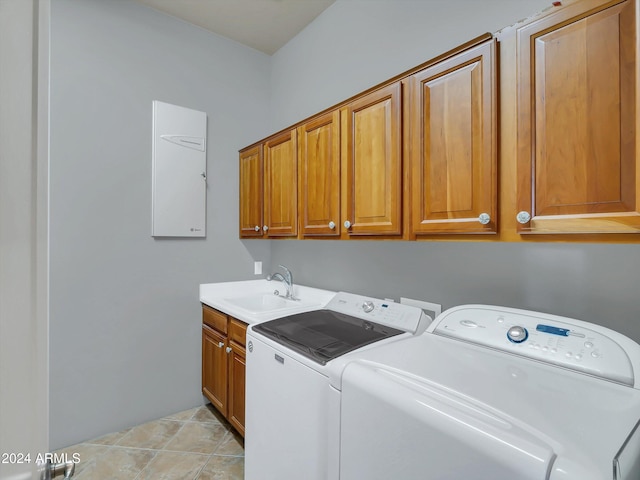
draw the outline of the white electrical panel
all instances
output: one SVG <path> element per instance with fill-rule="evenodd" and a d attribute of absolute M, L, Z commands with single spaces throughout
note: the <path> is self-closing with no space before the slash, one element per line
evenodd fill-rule
<path fill-rule="evenodd" d="M 207 120 L 206 113 L 158 101 L 153 101 L 152 198 L 152 237 L 206 237 L 206 190 L 207 184 L 206 161 L 206 142 Z"/>

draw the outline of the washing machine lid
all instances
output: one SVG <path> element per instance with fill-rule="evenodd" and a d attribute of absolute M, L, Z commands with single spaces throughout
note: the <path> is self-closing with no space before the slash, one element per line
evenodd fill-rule
<path fill-rule="evenodd" d="M 330 310 L 318 310 L 289 316 L 258 324 L 252 327 L 253 331 L 261 334 L 289 348 L 322 365 L 333 359 L 352 351 L 380 340 L 402 334 L 402 330 L 363 319 Z"/>
<path fill-rule="evenodd" d="M 502 445 L 509 444 L 536 455 L 525 455 L 524 460 L 540 458 L 543 462 L 533 461 L 530 466 L 543 465 L 534 472 L 542 471 L 544 464 L 553 468 L 540 479 L 585 480 L 613 480 L 613 463 L 640 418 L 640 391 L 629 386 L 523 357 L 429 333 L 425 333 L 360 353 L 357 361 L 349 364 L 342 375 L 342 396 L 347 402 L 354 385 L 361 385 L 362 398 L 389 394 L 391 384 L 400 385 L 411 394 L 412 406 L 429 406 L 435 396 L 454 410 L 472 418 L 465 428 L 475 436 L 479 424 L 496 425 L 490 440 Z M 626 447 L 620 461 L 621 470 L 633 468 L 639 461 L 640 451 Z M 367 412 L 371 419 L 387 418 L 395 408 L 394 403 L 387 402 L 379 410 Z M 421 421 L 431 422 L 432 409 L 414 410 L 416 425 Z M 359 379 L 364 378 L 363 370 L 368 370 L 370 382 L 363 385 Z M 350 414 L 343 401 L 343 421 Z M 453 417 L 442 413 L 443 417 L 461 426 Z M 616 480 L 634 478 L 620 475 Z M 514 442 L 511 437 L 514 432 L 519 432 Z M 386 385 L 380 391 L 375 385 Z"/>
<path fill-rule="evenodd" d="M 459 392 L 414 375 L 384 366 L 357 361 L 348 365 L 344 371 L 341 407 L 340 480 L 386 480 L 390 478 L 454 480 L 464 479 L 519 480 L 546 480 L 556 455 L 553 447 L 547 439 L 510 416 Z M 592 480 L 591 476 L 582 480 Z"/>

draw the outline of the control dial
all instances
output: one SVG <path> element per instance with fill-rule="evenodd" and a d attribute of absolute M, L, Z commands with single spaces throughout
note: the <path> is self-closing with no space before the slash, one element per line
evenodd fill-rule
<path fill-rule="evenodd" d="M 511 342 L 516 343 L 521 343 L 528 339 L 528 332 L 525 327 L 519 326 L 512 326 L 507 332 L 507 337 Z"/>
<path fill-rule="evenodd" d="M 374 310 L 374 303 L 371 301 L 366 301 L 362 303 L 362 308 L 365 313 L 368 313 Z"/>

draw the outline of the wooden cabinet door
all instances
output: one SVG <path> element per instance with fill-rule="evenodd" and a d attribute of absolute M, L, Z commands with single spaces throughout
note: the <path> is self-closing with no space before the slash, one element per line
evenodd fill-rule
<path fill-rule="evenodd" d="M 496 130 L 496 75 L 494 59 L 495 44 L 492 40 L 452 57 L 411 76 L 409 80 L 410 89 L 411 167 L 411 224 L 413 234 L 458 233 L 495 233 L 497 224 L 497 163 Z"/>
<path fill-rule="evenodd" d="M 517 197 L 519 232 L 543 233 L 640 232 L 640 217 L 638 209 L 638 160 L 636 133 L 638 124 L 636 2 L 632 0 L 622 1 L 584 0 L 518 30 L 518 122 Z"/>
<path fill-rule="evenodd" d="M 400 235 L 402 231 L 402 192 L 401 83 L 397 82 L 362 97 L 347 106 L 347 147 L 345 167 L 346 197 L 346 214 L 342 219 L 350 224 L 347 230 L 350 235 Z"/>
<path fill-rule="evenodd" d="M 240 212 L 240 237 L 261 237 L 263 233 L 262 231 L 263 221 L 263 169 L 262 146 L 257 146 L 240 153 L 239 162 L 239 173 L 240 183 L 239 190 L 240 204 L 239 208 Z"/>
<path fill-rule="evenodd" d="M 227 412 L 227 377 L 228 369 L 226 347 L 226 338 L 206 325 L 202 325 L 202 392 L 222 414 L 226 416 Z"/>
<path fill-rule="evenodd" d="M 336 110 L 305 124 L 298 129 L 299 195 L 299 222 L 302 236 L 339 236 L 340 230 L 340 113 Z"/>
<path fill-rule="evenodd" d="M 296 130 L 294 129 L 265 142 L 264 147 L 265 177 L 265 224 L 267 237 L 297 236 L 297 157 Z"/>
<path fill-rule="evenodd" d="M 241 345 L 235 342 L 231 342 L 231 351 L 229 352 L 228 375 L 228 386 L 229 398 L 227 419 L 244 438 L 245 431 L 245 384 L 246 362 L 246 351 Z"/>

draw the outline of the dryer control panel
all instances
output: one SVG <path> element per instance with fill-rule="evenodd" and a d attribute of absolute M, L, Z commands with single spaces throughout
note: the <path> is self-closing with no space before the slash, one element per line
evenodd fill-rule
<path fill-rule="evenodd" d="M 503 307 L 494 307 L 479 305 L 470 305 L 452 308 L 440 315 L 429 328 L 429 332 L 526 357 L 631 386 L 635 383 L 634 369 L 639 370 L 636 360 L 640 363 L 640 345 L 621 334 L 601 326 L 573 319 L 534 312 Z"/>
<path fill-rule="evenodd" d="M 416 307 L 345 292 L 338 292 L 327 305 L 325 308 L 334 311 L 366 320 L 369 320 L 414 334 L 419 334 L 423 332 L 431 322 L 430 318 L 423 314 L 422 310 Z"/>

